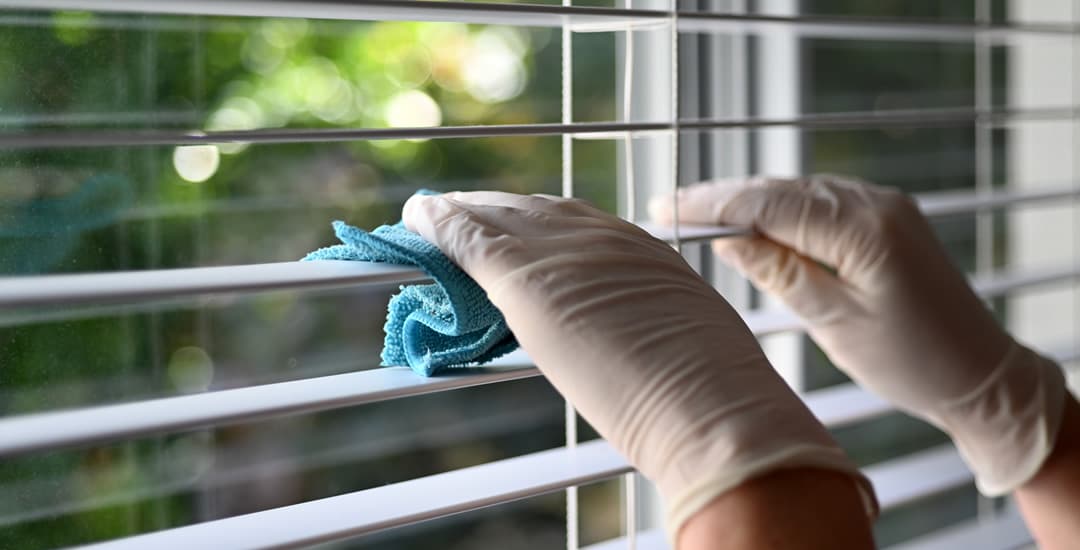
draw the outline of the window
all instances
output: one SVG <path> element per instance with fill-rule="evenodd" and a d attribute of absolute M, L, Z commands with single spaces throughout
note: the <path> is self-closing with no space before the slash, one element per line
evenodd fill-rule
<path fill-rule="evenodd" d="M 429 379 L 377 366 L 385 301 L 397 284 L 418 279 L 413 271 L 382 266 L 298 264 L 292 260 L 330 241 L 330 219 L 371 226 L 396 219 L 401 204 L 417 187 L 573 194 L 639 222 L 648 196 L 703 179 L 752 174 L 852 173 L 915 193 L 953 255 L 1012 331 L 1075 369 L 1080 311 L 1076 203 L 1080 165 L 1077 2 L 860 3 L 841 0 L 658 0 L 563 2 L 292 1 L 0 0 L 0 465 L 0 546 L 47 549 L 102 541 L 107 548 L 221 545 L 363 548 L 662 548 L 656 496 L 517 354 L 478 374 Z M 780 371 L 872 477 L 886 510 L 876 529 L 882 545 L 1015 546 L 1028 540 L 1010 504 L 977 497 L 969 474 L 941 434 L 849 384 L 798 330 L 798 321 L 713 260 L 704 235 L 678 234 L 682 251 L 742 312 Z"/>

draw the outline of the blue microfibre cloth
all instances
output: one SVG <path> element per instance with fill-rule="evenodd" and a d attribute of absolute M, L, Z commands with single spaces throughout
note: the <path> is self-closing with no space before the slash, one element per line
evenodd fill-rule
<path fill-rule="evenodd" d="M 383 366 L 408 365 L 413 371 L 425 377 L 434 375 L 447 369 L 487 362 L 515 350 L 518 344 L 501 313 L 489 300 L 477 283 L 449 260 L 437 247 L 405 228 L 402 222 L 380 226 L 370 233 L 336 220 L 333 224 L 336 236 L 344 243 L 313 251 L 302 260 L 354 260 L 409 265 L 419 267 L 435 280 L 435 284 L 402 286 L 401 292 L 390 299 L 386 323 L 384 345 L 381 357 Z"/>

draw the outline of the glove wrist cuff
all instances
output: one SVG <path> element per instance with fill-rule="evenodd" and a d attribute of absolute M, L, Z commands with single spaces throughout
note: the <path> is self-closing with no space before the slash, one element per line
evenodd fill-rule
<path fill-rule="evenodd" d="M 999 496 L 1012 491 L 1033 477 L 1053 450 L 1063 411 L 1066 389 L 1063 372 L 1057 364 L 1025 347 L 1013 342 L 1004 358 L 980 386 L 962 399 L 945 404 L 934 411 L 930 418 L 952 436 L 961 455 L 975 474 L 977 488 L 986 496 Z"/>
<path fill-rule="evenodd" d="M 716 468 L 714 474 L 704 476 L 674 491 L 660 486 L 661 492 L 667 501 L 665 509 L 665 523 L 670 545 L 674 548 L 680 531 L 685 523 L 712 501 L 724 493 L 747 481 L 778 470 L 805 468 L 834 471 L 849 475 L 860 494 L 868 517 L 876 518 L 879 508 L 872 484 L 839 447 L 807 444 L 784 447 L 773 453 L 736 467 Z"/>

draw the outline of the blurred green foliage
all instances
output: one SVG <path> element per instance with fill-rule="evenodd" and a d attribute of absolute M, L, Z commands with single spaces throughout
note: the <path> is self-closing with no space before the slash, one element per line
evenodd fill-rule
<path fill-rule="evenodd" d="M 560 111 L 560 34 L 552 29 L 433 23 L 122 15 L 79 12 L 21 12 L 16 23 L 0 22 L 0 129 L 7 131 L 251 130 L 281 128 L 335 128 L 559 122 Z M 561 138 L 527 136 L 495 139 L 344 141 L 313 143 L 12 149 L 0 151 L 0 275 L 166 268 L 294 260 L 331 240 L 329 221 L 340 218 L 368 228 L 397 218 L 401 203 L 417 188 L 560 192 Z M 437 422 L 413 416 L 422 405 L 389 403 L 307 417 L 8 460 L 0 464 L 0 548 L 51 548 L 123 536 L 351 491 L 559 445 L 561 438 L 561 401 L 541 381 L 502 387 L 481 399 L 460 393 L 439 399 Z M 0 414 L 9 415 L 288 380 L 376 367 L 386 295 L 337 293 L 282 293 L 104 311 L 78 309 L 4 312 L 0 319 Z M 579 183 L 610 210 L 615 146 L 601 141 L 578 150 L 578 161 L 590 169 Z M 576 111 L 594 119 L 610 119 L 614 108 L 611 69 L 577 76 L 584 93 Z M 527 424 L 485 428 L 482 420 L 496 403 L 508 399 L 530 411 Z M 518 521 L 560 525 L 562 513 L 547 500 L 505 512 Z M 434 447 L 396 434 L 438 429 L 440 422 L 461 434 Z M 613 67 L 614 41 L 609 36 L 581 55 L 593 65 Z M 262 480 L 258 465 L 291 460 L 296 464 L 276 478 Z M 465 544 L 483 518 L 441 530 Z M 399 534 L 398 548 L 425 547 L 425 539 Z M 343 438 L 324 442 L 312 434 L 337 431 Z M 357 449 L 342 455 L 342 444 L 360 437 Z"/>

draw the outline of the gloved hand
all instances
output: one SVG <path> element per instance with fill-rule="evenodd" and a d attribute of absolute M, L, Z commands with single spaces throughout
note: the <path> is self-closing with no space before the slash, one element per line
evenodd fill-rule
<path fill-rule="evenodd" d="M 809 333 L 831 360 L 861 385 L 948 432 L 974 473 L 980 490 L 987 495 L 1005 494 L 1033 476 L 1053 447 L 1066 391 L 1060 367 L 1016 343 L 997 323 L 951 262 L 914 202 L 895 190 L 830 175 L 798 180 L 759 179 L 698 184 L 678 191 L 679 222 L 754 227 L 758 237 L 717 240 L 712 244 L 717 255 L 750 278 L 760 289 L 778 297 L 804 320 Z M 649 207 L 656 222 L 672 223 L 671 198 L 655 198 Z"/>
<path fill-rule="evenodd" d="M 406 226 L 436 245 L 480 284 L 503 314 L 520 343 L 557 390 L 645 476 L 655 483 L 666 501 L 669 532 L 674 536 L 685 520 L 722 493 L 751 478 L 780 468 L 809 467 L 845 472 L 857 483 L 871 512 L 876 512 L 871 486 L 769 364 L 757 342 L 733 309 L 670 247 L 635 226 L 578 201 L 546 196 L 524 196 L 493 192 L 478 192 L 411 197 L 402 215 Z"/>

